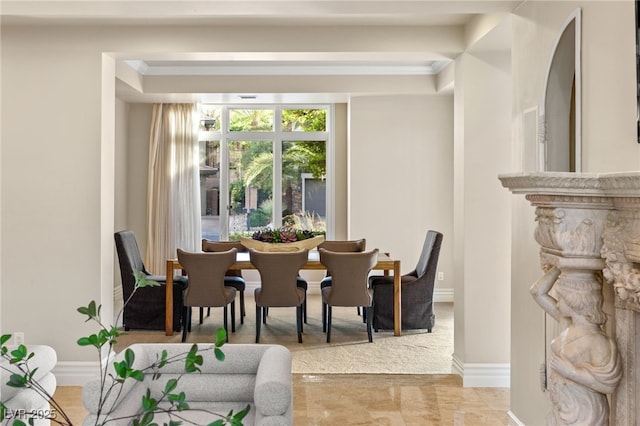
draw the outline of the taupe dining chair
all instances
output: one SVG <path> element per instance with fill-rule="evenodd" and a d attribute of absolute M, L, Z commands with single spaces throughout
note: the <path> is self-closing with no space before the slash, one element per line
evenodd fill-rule
<path fill-rule="evenodd" d="M 232 332 L 235 332 L 235 305 L 236 289 L 230 286 L 226 286 L 224 278 L 227 270 L 236 260 L 237 249 L 233 248 L 225 252 L 207 253 L 193 253 L 178 249 L 177 253 L 179 262 L 187 273 L 188 285 L 184 298 L 183 319 L 183 324 L 188 324 L 183 329 L 182 341 L 186 341 L 187 329 L 191 329 L 191 307 L 223 307 L 224 323 L 224 328 L 227 333 L 228 342 L 228 315 L 227 306 L 231 303 Z"/>
<path fill-rule="evenodd" d="M 323 249 L 334 252 L 362 252 L 366 250 L 366 240 L 365 238 L 357 240 L 326 240 L 317 246 L 318 250 L 322 248 Z M 331 272 L 327 269 L 325 277 L 321 282 L 321 288 L 331 285 Z"/>
<path fill-rule="evenodd" d="M 362 252 L 366 250 L 366 239 L 353 240 L 326 240 L 318 246 L 318 249 L 322 248 L 334 252 Z M 324 278 L 321 280 L 320 285 L 321 289 L 327 286 L 330 286 L 332 282 L 331 277 L 331 272 L 327 270 Z M 357 307 L 357 314 L 360 315 L 360 307 Z"/>
<path fill-rule="evenodd" d="M 332 284 L 322 289 L 322 300 L 323 304 L 322 311 L 323 331 L 327 332 L 327 342 L 330 342 L 331 336 L 332 308 L 336 306 L 344 306 L 363 307 L 365 311 L 367 333 L 369 342 L 372 342 L 372 312 L 373 294 L 368 284 L 368 277 L 369 273 L 377 263 L 378 249 L 362 252 L 332 252 L 323 248 L 319 249 L 321 263 L 326 266 L 327 270 L 331 270 Z"/>
<path fill-rule="evenodd" d="M 302 307 L 306 297 L 306 290 L 298 286 L 298 275 L 300 268 L 308 261 L 308 249 L 292 252 L 261 252 L 249 248 L 251 262 L 259 272 L 261 281 L 261 287 L 255 290 L 256 316 L 256 343 L 259 343 L 262 322 L 266 325 L 267 309 L 274 307 L 296 307 L 296 323 L 299 343 L 302 343 L 303 319 L 303 311 Z"/>
<path fill-rule="evenodd" d="M 244 294 L 246 286 L 245 281 L 240 270 L 227 270 L 224 277 L 225 285 L 235 287 L 240 296 L 240 323 L 243 324 L 246 315 Z M 210 241 L 206 239 L 202 239 L 202 252 L 218 252 L 227 251 L 232 248 L 236 249 L 238 253 L 247 251 L 249 250 L 238 241 Z M 200 314 L 200 323 L 202 323 L 203 311 L 201 307 Z"/>

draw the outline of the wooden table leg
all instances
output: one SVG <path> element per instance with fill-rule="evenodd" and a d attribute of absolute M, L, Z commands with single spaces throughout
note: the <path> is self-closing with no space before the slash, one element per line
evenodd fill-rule
<path fill-rule="evenodd" d="M 389 271 L 390 270 L 386 269 L 383 271 L 383 275 L 385 276 L 389 276 Z M 386 252 L 384 253 L 385 255 L 390 257 L 390 253 Z"/>
<path fill-rule="evenodd" d="M 400 261 L 396 260 L 394 263 L 394 336 L 401 336 L 401 320 L 402 316 L 401 311 L 401 282 Z"/>
<path fill-rule="evenodd" d="M 165 332 L 166 336 L 173 336 L 173 276 L 174 272 L 172 260 L 167 260 L 166 267 L 166 294 L 165 307 L 166 305 L 165 314 Z"/>

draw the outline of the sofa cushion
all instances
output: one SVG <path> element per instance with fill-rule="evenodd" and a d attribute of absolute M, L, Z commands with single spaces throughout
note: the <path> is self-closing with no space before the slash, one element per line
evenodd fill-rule
<path fill-rule="evenodd" d="M 291 365 L 291 354 L 289 350 L 282 346 L 272 346 L 264 354 L 256 375 L 256 382 L 254 394 L 254 401 L 257 409 L 261 414 L 269 416 L 277 416 L 285 414 L 292 403 L 292 393 L 290 377 Z"/>
<path fill-rule="evenodd" d="M 201 367 L 201 372 L 213 374 L 223 373 L 240 374 L 256 374 L 264 352 L 275 345 L 235 344 L 225 344 L 221 349 L 225 355 L 225 360 L 221 362 L 216 359 L 212 349 L 215 345 L 208 343 L 198 344 L 198 350 L 204 359 L 204 363 Z M 157 361 L 162 351 L 166 350 L 168 358 L 179 357 L 189 351 L 191 344 L 162 344 L 149 343 L 145 344 L 134 344 L 128 347 L 134 351 L 136 357 L 134 365 L 137 368 L 145 368 Z M 162 372 L 180 374 L 184 373 L 184 362 L 169 363 L 163 367 Z M 116 356 L 115 361 L 123 359 L 124 350 Z"/>
<path fill-rule="evenodd" d="M 12 410 L 25 410 L 28 412 L 34 412 L 34 410 L 49 409 L 49 402 L 34 390 L 33 389 L 17 388 L 11 388 L 19 391 L 13 395 L 13 397 L 5 399 L 5 395 L 3 391 L 2 395 L 3 401 L 8 408 Z M 53 395 L 56 389 L 57 382 L 55 376 L 50 372 L 36 380 L 49 395 Z"/>
<path fill-rule="evenodd" d="M 253 402 L 254 390 L 256 382 L 256 374 L 215 374 L 213 377 L 211 374 L 194 372 L 189 374 L 180 375 L 174 374 L 164 374 L 157 380 L 153 380 L 150 374 L 145 376 L 144 384 L 151 391 L 154 396 L 159 397 L 162 393 L 168 380 L 173 379 L 178 379 L 178 384 L 173 393 L 185 392 L 189 402 L 209 402 L 226 401 Z"/>
<path fill-rule="evenodd" d="M 242 410 L 248 405 L 251 407 L 249 413 L 243 418 L 242 423 L 245 425 L 251 425 L 255 424 L 255 407 L 251 404 L 229 401 L 225 402 L 188 402 L 190 409 L 178 413 L 178 416 L 184 419 L 183 424 L 190 424 L 203 425 L 208 424 L 218 419 L 218 415 L 227 415 L 232 409 L 235 414 Z M 169 415 L 162 413 L 154 413 L 154 423 L 159 424 L 169 424 Z M 89 414 L 83 421 L 83 425 L 88 426 L 93 426 L 98 423 L 95 414 Z M 135 401 L 135 410 L 126 416 L 132 416 L 140 410 L 140 401 Z M 113 421 L 109 421 L 109 425 L 113 424 L 116 425 L 121 423 Z M 129 418 L 122 424 L 130 424 Z M 124 413 L 118 412 L 118 415 L 124 415 Z M 169 406 L 163 405 L 167 408 Z"/>
<path fill-rule="evenodd" d="M 57 362 L 57 355 L 55 351 L 52 347 L 44 345 L 34 345 L 27 347 L 28 352 L 34 353 L 34 357 L 30 359 L 28 363 L 30 370 L 38 369 L 33 378 L 38 381 L 52 371 Z M 24 391 L 24 389 L 7 386 L 6 384 L 11 374 L 16 373 L 22 375 L 16 366 L 11 364 L 3 358 L 0 358 L 0 363 L 3 367 L 0 371 L 0 395 L 2 395 L 2 400 L 6 401 L 12 398 L 20 392 Z M 7 348 L 10 352 L 17 348 L 17 346 L 7 345 Z M 55 391 L 55 377 L 53 386 Z M 10 370 L 6 372 L 5 368 Z"/>
<path fill-rule="evenodd" d="M 180 417 L 186 420 L 181 423 L 184 425 L 190 424 L 205 425 L 219 419 L 218 415 L 222 416 L 226 415 L 232 410 L 237 413 L 244 409 L 248 404 L 251 407 L 249 412 L 242 420 L 242 425 L 254 425 L 255 421 L 254 415 L 255 409 L 252 404 L 228 401 L 226 402 L 206 402 L 197 403 L 189 402 L 190 410 L 183 411 L 179 413 Z M 169 416 L 161 413 L 154 415 L 154 422 L 157 424 L 169 424 Z M 193 423 L 188 423 L 189 420 Z"/>
<path fill-rule="evenodd" d="M 201 424 L 200 419 L 211 421 L 211 413 L 226 415 L 232 408 L 236 413 L 249 405 L 252 412 L 243 420 L 243 424 L 291 425 L 293 419 L 291 372 L 291 355 L 288 349 L 280 345 L 227 344 L 222 347 L 225 357 L 224 361 L 218 361 L 212 351 L 213 344 L 199 344 L 198 348 L 204 360 L 199 372 L 184 374 L 184 361 L 169 362 L 162 369 L 160 379 L 154 381 L 148 369 L 143 382 L 126 380 L 120 392 L 113 392 L 103 412 L 109 413 L 114 401 L 117 405 L 112 417 L 129 417 L 139 412 L 142 395 L 149 389 L 156 398 L 161 394 L 168 380 L 180 377 L 177 388 L 173 392 L 185 392 L 186 401 L 193 410 L 188 413 L 189 418 L 198 419 L 194 424 Z M 192 344 L 134 344 L 129 347 L 135 354 L 134 368 L 144 369 L 158 361 L 163 351 L 167 350 L 167 359 L 181 359 L 191 348 Z M 99 379 L 85 384 L 83 391 L 83 401 L 90 414 L 82 424 L 95 424 L 100 387 Z M 124 351 L 115 356 L 116 363 L 124 358 Z M 157 416 L 155 420 L 162 424 L 163 416 Z M 116 395 L 121 395 L 116 402 Z"/>

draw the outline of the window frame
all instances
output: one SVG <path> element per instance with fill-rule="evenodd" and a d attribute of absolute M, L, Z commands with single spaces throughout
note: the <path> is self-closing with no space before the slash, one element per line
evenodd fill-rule
<path fill-rule="evenodd" d="M 274 223 L 282 223 L 282 150 L 283 142 L 298 141 L 324 141 L 326 153 L 326 228 L 327 238 L 333 238 L 335 226 L 335 161 L 334 157 L 335 149 L 335 130 L 334 125 L 335 109 L 334 104 L 230 104 L 202 103 L 198 105 L 199 111 L 203 106 L 220 108 L 220 130 L 198 131 L 198 141 L 220 140 L 220 239 L 225 240 L 229 238 L 229 186 L 230 182 L 229 171 L 229 142 L 234 141 L 261 141 L 270 140 L 273 144 L 273 180 L 272 184 L 273 194 L 273 216 Z M 324 109 L 326 113 L 326 128 L 324 132 L 282 131 L 282 111 L 291 109 Z M 229 112 L 233 109 L 269 109 L 274 110 L 274 131 L 229 131 L 230 116 Z"/>

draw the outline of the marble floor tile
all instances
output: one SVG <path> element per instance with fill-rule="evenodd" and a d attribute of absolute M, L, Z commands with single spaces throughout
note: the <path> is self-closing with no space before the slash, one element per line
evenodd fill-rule
<path fill-rule="evenodd" d="M 456 375 L 344 375 L 340 374 L 316 375 L 293 374 L 294 396 L 294 424 L 313 426 L 335 425 L 392 426 L 449 426 L 453 425 L 490 426 L 510 425 L 507 413 L 509 406 L 509 390 L 501 388 L 462 388 L 462 379 Z M 81 387 L 58 387 L 56 397 L 76 425 L 80 425 L 86 413 L 81 403 Z"/>
<path fill-rule="evenodd" d="M 463 388 L 460 376 L 451 375 L 294 375 L 294 416 L 296 425 L 385 425 L 396 426 L 409 425 L 413 426 L 442 425 L 508 425 L 509 389 L 483 388 Z"/>

